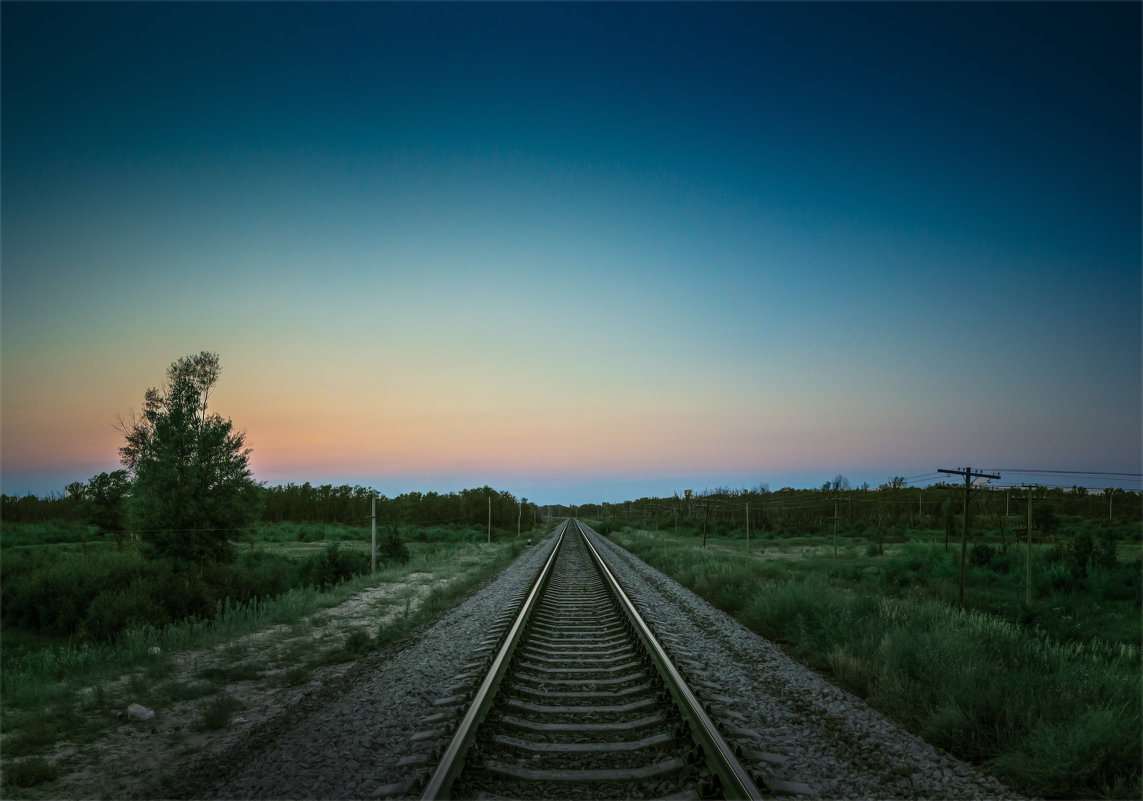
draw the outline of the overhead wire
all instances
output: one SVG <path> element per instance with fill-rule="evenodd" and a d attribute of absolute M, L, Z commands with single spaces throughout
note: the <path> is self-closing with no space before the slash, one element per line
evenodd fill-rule
<path fill-rule="evenodd" d="M 1044 469 L 1002 468 L 986 468 L 998 472 L 1048 474 L 1082 475 L 1105 476 L 1143 477 L 1143 473 L 1125 472 L 1094 471 L 1072 470 Z"/>

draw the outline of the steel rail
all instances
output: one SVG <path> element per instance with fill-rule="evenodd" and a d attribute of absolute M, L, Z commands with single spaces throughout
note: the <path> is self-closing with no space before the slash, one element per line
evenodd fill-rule
<path fill-rule="evenodd" d="M 476 730 L 485 717 L 506 672 L 514 649 L 522 634 L 528 619 L 551 573 L 551 569 L 570 524 L 570 519 L 565 523 L 551 552 L 496 656 L 485 678 L 476 693 L 454 736 L 443 753 L 436 769 L 426 785 L 421 797 L 423 801 L 450 798 L 451 785 L 463 767 L 465 754 L 475 738 Z"/>
<path fill-rule="evenodd" d="M 725 798 L 761 800 L 761 794 L 687 684 L 636 609 L 576 520 L 576 525 L 599 569 L 634 626 L 637 633 L 666 683 L 667 687 L 684 717 L 690 723 L 691 733 L 702 747 L 708 766 L 719 778 Z"/>

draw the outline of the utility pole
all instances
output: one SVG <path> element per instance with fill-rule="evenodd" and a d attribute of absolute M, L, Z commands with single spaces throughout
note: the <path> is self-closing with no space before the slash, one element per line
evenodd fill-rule
<path fill-rule="evenodd" d="M 376 569 L 376 510 L 375 508 L 376 496 L 371 496 L 371 573 L 374 573 Z"/>
<path fill-rule="evenodd" d="M 1029 486 L 1027 498 L 1027 525 L 1026 530 L 1027 552 L 1026 589 L 1026 604 L 1031 605 L 1032 587 L 1032 571 L 1031 567 L 1032 555 L 1031 549 L 1032 515 L 1032 488 Z"/>
<path fill-rule="evenodd" d="M 958 595 L 958 604 L 962 609 L 964 605 L 964 594 L 968 521 L 968 511 L 969 495 L 973 478 L 980 477 L 1000 480 L 1001 476 L 979 472 L 974 472 L 970 466 L 962 470 L 938 469 L 938 472 L 956 475 L 963 475 L 965 479 L 963 509 L 960 571 Z"/>
<path fill-rule="evenodd" d="M 1032 597 L 1032 529 L 1032 505 L 1034 485 L 1023 484 L 1020 486 L 1026 488 L 1027 494 L 1027 512 L 1026 525 L 1014 527 L 1017 529 L 1023 529 L 1026 534 L 1027 549 L 1026 568 L 1026 591 L 1025 600 L 1026 604 L 1030 604 Z"/>
<path fill-rule="evenodd" d="M 838 502 L 835 498 L 835 504 L 834 515 L 832 519 L 834 523 L 833 540 L 833 558 L 837 560 L 837 537 L 838 515 Z"/>
<path fill-rule="evenodd" d="M 749 538 L 750 534 L 749 511 L 749 504 L 747 501 L 745 507 L 746 535 L 746 549 L 748 554 L 750 551 Z"/>
<path fill-rule="evenodd" d="M 707 537 L 707 531 L 709 520 L 709 498 L 705 505 L 705 512 L 703 534 L 703 548 L 706 549 Z"/>

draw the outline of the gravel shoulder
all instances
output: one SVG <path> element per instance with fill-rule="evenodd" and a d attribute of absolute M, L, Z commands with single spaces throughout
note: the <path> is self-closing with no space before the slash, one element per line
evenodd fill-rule
<path fill-rule="evenodd" d="M 858 798 L 1013 799 L 1022 797 L 989 775 L 941 751 L 887 719 L 857 697 L 833 685 L 698 596 L 581 523 L 610 565 L 616 576 L 698 696 L 708 705 L 730 744 L 742 750 L 742 762 L 763 789 L 776 797 Z"/>

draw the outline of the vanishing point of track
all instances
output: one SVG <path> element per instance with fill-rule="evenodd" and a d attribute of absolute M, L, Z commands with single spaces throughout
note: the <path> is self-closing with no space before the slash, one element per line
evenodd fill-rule
<path fill-rule="evenodd" d="M 504 622 L 495 655 L 458 728 L 423 791 L 422 799 L 465 798 L 564 798 L 568 799 L 655 798 L 761 798 L 759 792 L 600 556 L 573 519 L 558 528 L 556 545 L 514 619 Z"/>

